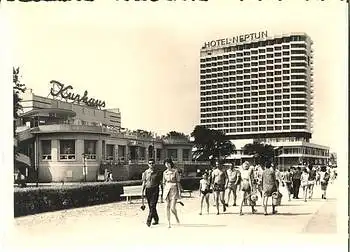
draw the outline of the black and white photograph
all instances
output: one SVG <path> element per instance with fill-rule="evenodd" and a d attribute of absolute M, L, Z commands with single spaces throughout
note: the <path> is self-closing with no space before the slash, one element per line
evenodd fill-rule
<path fill-rule="evenodd" d="M 2 129 L 1 164 L 2 227 L 1 240 L 5 251 L 75 251 L 96 250 L 113 251 L 133 249 L 154 251 L 158 245 L 169 251 L 179 246 L 199 245 L 209 250 L 221 250 L 221 246 L 242 250 L 247 246 L 254 246 L 255 250 L 285 250 L 296 251 L 300 249 L 346 251 L 348 235 L 348 27 L 348 1 L 263 0 L 151 1 L 96 1 L 0 1 L 1 25 L 4 36 L 2 73 L 5 77 L 1 97 L 4 125 Z M 184 247 L 180 250 L 192 250 L 197 248 Z"/>

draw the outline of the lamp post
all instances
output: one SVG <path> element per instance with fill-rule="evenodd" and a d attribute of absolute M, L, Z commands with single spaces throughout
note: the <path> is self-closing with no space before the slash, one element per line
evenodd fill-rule
<path fill-rule="evenodd" d="M 82 156 L 83 154 L 83 168 L 84 182 L 88 181 L 87 180 L 87 154 L 83 153 Z"/>

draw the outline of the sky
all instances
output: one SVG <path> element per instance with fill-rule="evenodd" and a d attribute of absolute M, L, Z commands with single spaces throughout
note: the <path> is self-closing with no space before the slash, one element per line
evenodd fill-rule
<path fill-rule="evenodd" d="M 48 96 L 50 89 L 49 81 L 53 79 L 74 87 L 75 93 L 83 93 L 86 89 L 91 97 L 106 101 L 106 108 L 119 108 L 121 112 L 122 127 L 133 129 L 144 129 L 164 134 L 172 130 L 183 132 L 189 134 L 199 122 L 199 51 L 205 41 L 235 36 L 254 32 L 265 31 L 270 35 L 293 32 L 306 32 L 314 42 L 314 127 L 312 141 L 318 144 L 330 146 L 332 150 L 339 151 L 347 129 L 347 58 L 348 54 L 347 7 L 344 1 L 312 1 L 308 2 L 300 0 L 286 1 L 248 1 L 220 0 L 204 2 L 163 1 L 153 2 L 127 2 L 106 0 L 92 3 L 77 2 L 61 3 L 31 3 L 25 4 L 7 3 L 5 7 L 10 41 L 9 52 L 12 64 L 21 68 L 24 83 L 37 95 Z"/>

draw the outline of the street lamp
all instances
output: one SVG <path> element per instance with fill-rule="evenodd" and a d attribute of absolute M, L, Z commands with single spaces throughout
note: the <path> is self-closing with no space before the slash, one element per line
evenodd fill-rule
<path fill-rule="evenodd" d="M 85 153 L 81 154 L 83 155 L 83 170 L 84 180 L 86 183 L 87 179 L 87 154 Z"/>

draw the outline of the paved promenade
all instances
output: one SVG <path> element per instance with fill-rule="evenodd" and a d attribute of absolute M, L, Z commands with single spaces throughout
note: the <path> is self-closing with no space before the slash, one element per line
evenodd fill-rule
<path fill-rule="evenodd" d="M 328 237 L 337 233 L 337 226 L 336 209 L 337 201 L 334 185 L 330 185 L 327 200 L 322 200 L 319 186 L 315 188 L 314 198 L 306 203 L 301 199 L 289 201 L 284 187 L 280 188 L 283 195 L 282 206 L 278 207 L 278 214 L 265 216 L 259 198 L 256 214 L 252 215 L 248 206 L 242 210 L 246 213 L 242 216 L 239 215 L 239 207 L 229 207 L 226 213 L 216 216 L 216 210 L 212 205 L 213 201 L 211 197 L 211 214 L 199 215 L 199 203 L 198 192 L 194 193 L 192 198 L 183 198 L 184 206 L 177 205 L 181 224 L 173 224 L 172 229 L 167 227 L 165 215 L 165 203 L 157 205 L 160 218 L 160 225 L 147 227 L 145 222 L 147 211 L 140 211 L 140 200 L 136 200 L 131 204 L 120 202 L 83 208 L 66 210 L 16 218 L 14 228 L 14 236 L 10 242 L 19 247 L 25 246 L 33 248 L 37 246 L 45 247 L 59 246 L 60 243 L 72 246 L 84 246 L 107 243 L 122 245 L 154 243 L 155 238 L 158 244 L 166 244 L 175 240 L 182 244 L 203 243 L 211 244 L 216 238 L 224 235 L 224 243 L 228 241 L 238 243 L 254 242 L 258 243 L 271 241 L 278 237 L 275 242 L 285 242 L 291 239 L 291 235 L 304 237 L 309 234 L 324 234 Z M 16 242 L 17 237 L 21 237 L 21 243 Z M 271 238 L 266 241 L 267 235 Z M 267 210 L 271 213 L 271 207 Z"/>

